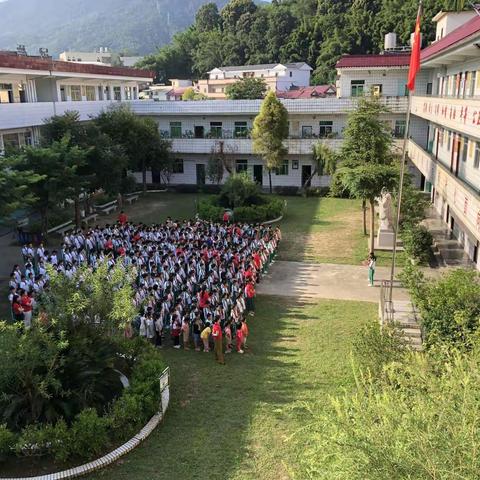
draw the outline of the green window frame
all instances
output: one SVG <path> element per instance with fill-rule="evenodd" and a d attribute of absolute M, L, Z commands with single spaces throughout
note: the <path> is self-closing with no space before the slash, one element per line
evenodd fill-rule
<path fill-rule="evenodd" d="M 289 163 L 288 159 L 284 159 L 282 163 L 275 171 L 276 175 L 288 175 L 289 171 Z"/>
<path fill-rule="evenodd" d="M 173 138 L 181 138 L 182 136 L 182 123 L 177 121 L 173 122 L 170 122 L 170 137 Z"/>

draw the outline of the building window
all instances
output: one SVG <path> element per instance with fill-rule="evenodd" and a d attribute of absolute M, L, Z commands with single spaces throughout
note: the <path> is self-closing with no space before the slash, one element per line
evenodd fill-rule
<path fill-rule="evenodd" d="M 65 86 L 61 86 L 60 89 L 60 101 L 64 102 L 67 101 L 66 88 Z"/>
<path fill-rule="evenodd" d="M 403 138 L 405 135 L 406 125 L 406 121 L 404 120 L 396 120 L 395 122 L 394 133 L 394 137 L 397 138 Z"/>
<path fill-rule="evenodd" d="M 352 80 L 351 83 L 351 96 L 354 97 L 363 96 L 364 92 L 365 82 L 364 80 Z"/>
<path fill-rule="evenodd" d="M 475 87 L 477 71 L 473 71 L 470 76 L 469 95 L 471 97 L 473 97 L 475 92 Z"/>
<path fill-rule="evenodd" d="M 302 132 L 301 134 L 302 138 L 312 138 L 313 131 L 312 130 L 312 126 L 302 126 Z"/>
<path fill-rule="evenodd" d="M 381 96 L 382 92 L 382 84 L 373 84 L 371 90 L 373 96 Z"/>
<path fill-rule="evenodd" d="M 131 87 L 127 86 L 125 86 L 124 89 L 124 96 L 125 100 L 132 100 L 132 91 Z"/>
<path fill-rule="evenodd" d="M 248 133 L 247 122 L 245 121 L 239 121 L 234 123 L 234 134 L 236 138 L 246 138 Z"/>
<path fill-rule="evenodd" d="M 244 159 L 237 159 L 236 162 L 236 173 L 238 173 L 247 172 L 248 168 L 248 160 Z"/>
<path fill-rule="evenodd" d="M 138 96 L 137 87 L 133 87 L 133 99 L 136 100 L 138 99 Z"/>
<path fill-rule="evenodd" d="M 451 147 L 452 133 L 451 131 L 447 131 L 447 148 L 450 152 Z"/>
<path fill-rule="evenodd" d="M 71 95 L 71 100 L 74 101 L 80 101 L 82 100 L 81 87 L 77 85 L 73 85 L 70 87 Z"/>
<path fill-rule="evenodd" d="M 210 122 L 210 133 L 212 138 L 222 138 L 222 122 Z"/>
<path fill-rule="evenodd" d="M 433 85 L 430 81 L 428 84 L 427 82 L 426 89 L 426 95 L 432 95 L 433 87 Z"/>
<path fill-rule="evenodd" d="M 181 122 L 170 122 L 170 137 L 173 138 L 181 138 L 182 134 L 182 126 Z"/>
<path fill-rule="evenodd" d="M 89 101 L 94 101 L 96 100 L 95 91 L 95 87 L 93 86 L 86 86 L 85 91 L 86 100 Z"/>
<path fill-rule="evenodd" d="M 104 89 L 104 99 L 108 101 L 112 100 L 111 99 L 111 91 L 109 86 L 105 86 Z"/>
<path fill-rule="evenodd" d="M 478 169 L 480 165 L 480 142 L 475 142 L 474 161 L 474 168 Z"/>
<path fill-rule="evenodd" d="M 288 159 L 284 160 L 283 160 L 282 164 L 275 170 L 276 175 L 288 175 L 288 171 L 289 163 Z"/>
<path fill-rule="evenodd" d="M 438 138 L 438 142 L 439 146 L 443 148 L 444 142 L 444 136 L 445 130 L 442 128 L 439 129 Z"/>
<path fill-rule="evenodd" d="M 321 138 L 325 138 L 331 136 L 333 132 L 333 121 L 320 121 L 319 124 L 319 137 Z"/>
<path fill-rule="evenodd" d="M 30 131 L 26 131 L 23 133 L 24 137 L 24 145 L 29 146 L 33 146 L 33 139 L 32 132 Z"/>
<path fill-rule="evenodd" d="M 121 101 L 121 87 L 119 86 L 114 86 L 113 89 L 113 97 L 115 101 Z"/>
<path fill-rule="evenodd" d="M 290 78 L 291 77 L 293 76 L 293 72 L 291 70 L 289 73 Z"/>
<path fill-rule="evenodd" d="M 172 169 L 172 173 L 177 174 L 183 174 L 184 172 L 184 164 L 183 159 L 175 159 L 173 165 Z"/>
<path fill-rule="evenodd" d="M 8 152 L 14 150 L 18 149 L 20 147 L 19 136 L 16 132 L 11 134 L 4 134 L 3 137 L 4 150 Z"/>
<path fill-rule="evenodd" d="M 468 139 L 465 137 L 461 137 L 461 158 L 462 162 L 466 162 L 467 161 L 468 151 Z"/>

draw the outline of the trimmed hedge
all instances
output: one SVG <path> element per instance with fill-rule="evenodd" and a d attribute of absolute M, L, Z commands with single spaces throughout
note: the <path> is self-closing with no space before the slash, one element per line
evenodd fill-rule
<path fill-rule="evenodd" d="M 254 223 L 258 223 L 279 218 L 283 213 L 284 204 L 282 200 L 275 198 L 261 197 L 263 203 L 262 204 L 233 208 L 233 221 L 237 222 Z M 209 199 L 199 201 L 198 210 L 199 215 L 202 219 L 215 222 L 222 220 L 225 209 L 217 204 L 219 196 L 215 196 Z"/>

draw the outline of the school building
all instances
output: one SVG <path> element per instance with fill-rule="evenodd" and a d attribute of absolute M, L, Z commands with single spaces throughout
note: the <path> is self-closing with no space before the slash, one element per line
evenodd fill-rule
<path fill-rule="evenodd" d="M 442 218 L 447 232 L 457 239 L 466 254 L 476 265 L 480 266 L 478 251 L 480 238 L 480 16 L 473 11 L 467 12 L 441 12 L 433 19 L 437 22 L 436 41 L 421 51 L 421 69 L 423 77 L 412 99 L 412 119 L 426 129 L 426 142 L 420 142 L 415 138 L 409 139 L 408 154 L 413 170 L 418 176 L 419 186 L 431 195 L 431 201 Z"/>

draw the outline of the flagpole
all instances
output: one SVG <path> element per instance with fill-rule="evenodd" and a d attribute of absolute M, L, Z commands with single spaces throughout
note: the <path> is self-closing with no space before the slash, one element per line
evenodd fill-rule
<path fill-rule="evenodd" d="M 390 276 L 390 280 L 389 301 L 392 302 L 393 292 L 393 283 L 395 275 L 395 266 L 397 247 L 397 238 L 399 229 L 401 210 L 401 206 L 403 190 L 405 171 L 408 137 L 409 139 L 409 134 L 411 110 L 411 99 L 412 95 L 409 89 L 408 94 L 406 125 L 403 142 L 402 160 L 401 162 L 399 186 L 398 193 L 396 219 L 394 228 L 392 260 Z"/>
<path fill-rule="evenodd" d="M 402 198 L 404 182 L 407 148 L 407 144 L 409 136 L 411 112 L 411 104 L 412 94 L 415 90 L 415 78 L 420 67 L 421 34 L 420 25 L 422 14 L 422 0 L 420 0 L 417 15 L 412 45 L 412 52 L 410 57 L 410 61 L 407 86 L 408 90 L 408 98 L 406 122 L 403 143 L 402 159 L 401 163 L 396 216 L 393 239 L 393 245 L 392 260 L 390 276 L 390 280 L 389 301 L 392 302 L 393 296 L 393 284 L 395 276 L 395 267 L 397 247 L 397 239 L 399 231 Z"/>

